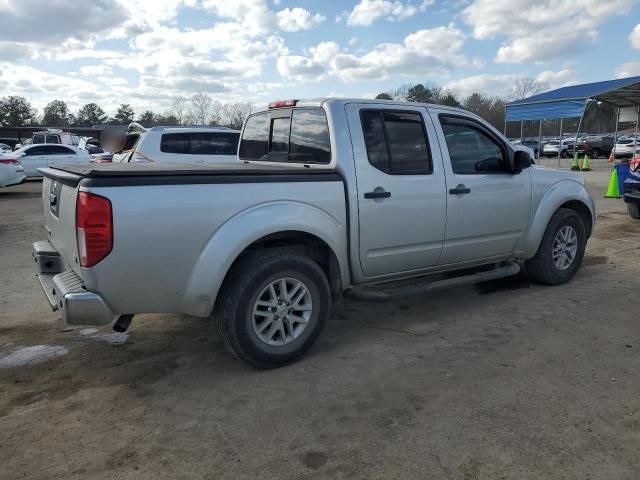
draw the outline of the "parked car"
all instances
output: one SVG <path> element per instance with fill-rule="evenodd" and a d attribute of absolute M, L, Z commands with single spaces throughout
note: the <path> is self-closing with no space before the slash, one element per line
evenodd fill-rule
<path fill-rule="evenodd" d="M 0 143 L 7 145 L 12 149 L 10 150 L 14 150 L 16 149 L 16 145 L 19 144 L 19 140 L 12 138 L 0 138 Z"/>
<path fill-rule="evenodd" d="M 27 146 L 8 154 L 3 155 L 1 158 L 6 159 L 14 159 L 19 160 L 23 167 L 27 177 L 38 177 L 43 175 L 37 170 L 55 163 L 88 163 L 92 157 L 88 153 L 70 145 L 50 144 L 35 144 Z"/>
<path fill-rule="evenodd" d="M 628 213 L 632 218 L 640 220 L 640 146 L 636 151 L 634 158 L 630 161 L 629 168 L 629 173 L 624 183 L 624 200 L 627 206 Z"/>
<path fill-rule="evenodd" d="M 540 154 L 540 150 L 538 141 L 536 140 L 529 140 L 525 139 L 521 140 L 518 139 L 513 141 L 514 145 L 522 145 L 529 148 L 531 150 L 532 154 L 532 158 L 539 158 Z"/>
<path fill-rule="evenodd" d="M 127 135 L 125 146 L 121 152 L 114 154 L 113 162 L 190 162 L 203 163 L 237 161 L 237 154 L 238 142 L 240 135 L 239 131 L 221 127 L 155 127 L 142 130 L 138 128 L 130 129 Z"/>
<path fill-rule="evenodd" d="M 114 328 L 125 331 L 135 313 L 176 312 L 202 317 L 213 316 L 225 343 L 240 359 L 260 369 L 280 366 L 296 360 L 314 343 L 329 315 L 332 296 L 355 286 L 427 275 L 432 287 L 475 282 L 517 274 L 522 263 L 533 280 L 552 285 L 569 281 L 578 270 L 596 217 L 594 204 L 581 177 L 570 172 L 532 166 L 528 153 L 515 150 L 509 140 L 483 119 L 467 111 L 440 105 L 353 99 L 272 102 L 269 109 L 250 115 L 245 122 L 238 151 L 241 162 L 202 164 L 191 163 L 75 166 L 65 165 L 42 169 L 45 221 L 49 239 L 33 245 L 39 279 L 51 305 L 70 324 L 107 324 L 116 320 Z"/>
<path fill-rule="evenodd" d="M 567 158 L 569 151 L 569 144 L 564 141 L 561 142 L 556 140 L 553 140 L 543 144 L 543 148 L 542 152 L 543 156 L 548 157 L 558 157 L 558 151 L 560 148 L 560 158 Z"/>
<path fill-rule="evenodd" d="M 633 138 L 627 138 L 623 139 L 618 139 L 613 150 L 614 152 L 614 157 L 623 159 L 628 158 L 632 158 L 635 151 L 636 143 Z"/>
<path fill-rule="evenodd" d="M 24 171 L 23 167 L 17 159 L 0 158 L 0 187 L 6 187 L 22 183 L 26 177 Z"/>
<path fill-rule="evenodd" d="M 583 151 L 593 158 L 597 158 L 603 156 L 608 157 L 612 152 L 614 144 L 612 135 L 589 135 L 581 138 Z"/>
<path fill-rule="evenodd" d="M 6 144 L 2 143 L 0 143 L 0 154 L 2 154 L 9 153 L 13 151 L 12 147 Z"/>

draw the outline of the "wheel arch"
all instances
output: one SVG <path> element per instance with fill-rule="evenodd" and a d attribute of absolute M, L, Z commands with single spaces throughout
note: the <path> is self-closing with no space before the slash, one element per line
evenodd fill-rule
<path fill-rule="evenodd" d="M 299 202 L 274 202 L 268 204 L 260 205 L 238 214 L 221 226 L 211 237 L 201 252 L 192 270 L 186 291 L 183 297 L 181 311 L 191 315 L 203 317 L 210 315 L 224 281 L 233 267 L 248 254 L 260 248 L 298 247 L 319 264 L 327 276 L 333 293 L 338 293 L 348 286 L 350 282 L 347 252 L 347 221 L 341 222 L 317 207 Z M 274 218 L 281 220 L 277 223 L 273 222 Z"/>
<path fill-rule="evenodd" d="M 522 250 L 524 259 L 532 258 L 536 253 L 548 224 L 554 214 L 561 208 L 567 208 L 576 212 L 583 221 L 588 239 L 591 235 L 595 219 L 595 207 L 584 186 L 575 181 L 567 180 L 554 184 L 545 194 L 532 216 L 532 220 L 529 228 L 523 239 Z"/>

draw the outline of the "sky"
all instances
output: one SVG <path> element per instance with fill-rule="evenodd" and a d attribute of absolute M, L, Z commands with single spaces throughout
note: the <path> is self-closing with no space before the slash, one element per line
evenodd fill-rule
<path fill-rule="evenodd" d="M 351 1 L 307 0 L 299 1 L 275 0 L 0 0 L 0 95 L 23 95 L 40 111 L 51 99 L 65 100 L 73 112 L 88 102 L 96 102 L 112 115 L 120 103 L 130 103 L 138 113 L 150 109 L 159 113 L 170 110 L 171 97 L 204 91 L 220 102 L 250 102 L 259 106 L 277 99 L 325 97 L 330 96 L 371 97 L 406 83 L 435 83 L 462 97 L 474 92 L 505 97 L 517 77 L 531 77 L 552 87 L 640 75 L 640 0 L 355 0 Z"/>

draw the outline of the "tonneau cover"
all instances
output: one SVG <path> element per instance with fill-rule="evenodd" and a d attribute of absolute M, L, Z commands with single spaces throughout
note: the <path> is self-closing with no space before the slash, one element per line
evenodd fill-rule
<path fill-rule="evenodd" d="M 86 186 L 115 186 L 186 184 L 286 182 L 303 182 L 342 181 L 342 177 L 330 168 L 314 166 L 306 167 L 302 165 L 288 166 L 237 162 L 202 164 L 195 163 L 157 163 L 55 164 L 48 168 L 37 169 L 44 175 L 66 185 L 75 187 L 79 184 Z"/>
<path fill-rule="evenodd" d="M 200 164 L 202 163 L 176 163 L 162 162 L 144 163 L 137 163 L 53 164 L 51 168 L 78 175 L 85 178 L 112 177 L 157 176 L 202 175 L 256 175 L 265 174 L 269 175 L 296 174 L 305 175 L 334 173 L 333 169 L 315 166 L 305 168 L 302 164 L 289 166 L 250 163 L 240 162 L 227 162 Z"/>

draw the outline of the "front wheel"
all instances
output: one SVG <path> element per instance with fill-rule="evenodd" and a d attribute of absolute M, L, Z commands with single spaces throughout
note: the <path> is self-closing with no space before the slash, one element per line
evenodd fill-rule
<path fill-rule="evenodd" d="M 565 283 L 571 280 L 579 268 L 583 258 L 586 244 L 586 230 L 582 218 L 572 209 L 560 208 L 552 217 L 548 224 L 536 255 L 525 263 L 527 274 L 534 280 L 542 284 L 553 285 Z"/>
<path fill-rule="evenodd" d="M 566 150 L 562 150 L 560 156 L 562 158 L 567 158 L 568 156 L 568 154 Z"/>
<path fill-rule="evenodd" d="M 263 369 L 280 367 L 296 360 L 306 352 L 318 337 L 330 312 L 330 288 L 325 274 L 317 263 L 296 249 L 283 248 L 259 251 L 250 254 L 233 267 L 221 290 L 214 312 L 217 327 L 227 347 L 240 359 L 254 367 Z"/>

